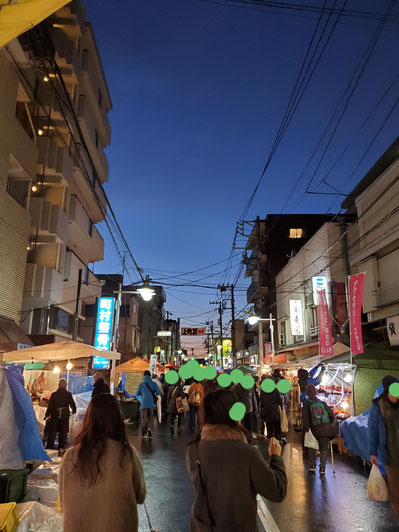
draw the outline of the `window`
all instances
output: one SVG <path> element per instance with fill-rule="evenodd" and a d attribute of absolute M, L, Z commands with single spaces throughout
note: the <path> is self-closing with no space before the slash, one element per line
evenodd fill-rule
<path fill-rule="evenodd" d="M 95 128 L 95 142 L 97 148 L 99 144 L 99 137 L 98 132 Z"/>
<path fill-rule="evenodd" d="M 304 238 L 306 235 L 306 230 L 302 228 L 290 228 L 289 231 L 289 238 L 293 239 L 297 239 Z"/>
<path fill-rule="evenodd" d="M 89 219 L 88 228 L 88 233 L 91 237 L 92 236 L 93 228 L 93 223 L 91 219 Z"/>
<path fill-rule="evenodd" d="M 56 307 L 52 307 L 50 311 L 50 328 L 63 331 L 69 334 L 72 334 L 73 330 L 74 321 L 74 317 L 63 310 Z"/>
<path fill-rule="evenodd" d="M 130 305 L 128 304 L 122 304 L 120 308 L 120 317 L 130 317 Z"/>
<path fill-rule="evenodd" d="M 94 304 L 87 304 L 84 306 L 84 310 L 83 315 L 87 318 L 94 318 L 96 315 L 96 305 Z"/>
<path fill-rule="evenodd" d="M 7 177 L 7 185 L 6 189 L 8 194 L 14 198 L 22 207 L 25 207 L 25 200 L 28 194 L 28 188 L 29 182 L 17 179 L 13 179 L 12 177 Z"/>
<path fill-rule="evenodd" d="M 29 116 L 28 112 L 28 108 L 26 103 L 22 101 L 18 101 L 16 105 L 16 111 L 15 115 L 17 119 L 29 137 L 32 139 L 34 138 L 34 134 Z"/>
<path fill-rule="evenodd" d="M 102 94 L 100 88 L 98 91 L 98 102 L 100 108 L 102 104 Z"/>
<path fill-rule="evenodd" d="M 286 321 L 284 321 L 280 323 L 280 327 L 279 342 L 280 346 L 282 346 L 286 344 Z"/>
<path fill-rule="evenodd" d="M 89 268 L 86 268 L 85 271 L 84 280 L 84 282 L 87 286 L 89 283 L 89 276 L 90 272 Z"/>

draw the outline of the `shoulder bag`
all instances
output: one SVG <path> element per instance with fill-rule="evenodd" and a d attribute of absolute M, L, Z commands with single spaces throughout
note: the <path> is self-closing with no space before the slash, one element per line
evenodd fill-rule
<path fill-rule="evenodd" d="M 158 396 L 154 390 L 147 384 L 149 383 L 145 383 L 147 387 L 150 391 L 152 395 L 155 405 L 157 404 Z"/>
<path fill-rule="evenodd" d="M 199 440 L 192 444 L 193 454 L 194 460 L 197 467 L 199 483 L 199 490 L 198 494 L 197 503 L 204 511 L 201 517 L 195 515 L 195 507 L 194 510 L 194 517 L 204 525 L 204 531 L 207 530 L 210 532 L 214 531 L 212 520 L 209 508 L 207 493 L 205 485 L 202 478 L 201 466 L 201 462 L 199 456 Z"/>

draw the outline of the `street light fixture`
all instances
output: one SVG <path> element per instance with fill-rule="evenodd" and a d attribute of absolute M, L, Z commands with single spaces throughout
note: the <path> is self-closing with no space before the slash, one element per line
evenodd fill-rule
<path fill-rule="evenodd" d="M 259 353 L 259 361 L 261 366 L 263 366 L 264 353 L 263 334 L 263 330 L 262 321 L 269 321 L 270 334 L 272 347 L 272 367 L 275 363 L 275 357 L 274 334 L 274 327 L 273 323 L 274 319 L 270 312 L 269 318 L 261 318 L 253 312 L 247 319 L 247 320 L 250 325 L 254 325 L 258 324 L 258 331 Z"/>
<path fill-rule="evenodd" d="M 140 294 L 144 301 L 150 301 L 153 297 L 155 295 L 155 291 L 150 285 L 150 279 L 148 275 L 147 275 L 142 287 L 138 288 L 137 291 Z"/>

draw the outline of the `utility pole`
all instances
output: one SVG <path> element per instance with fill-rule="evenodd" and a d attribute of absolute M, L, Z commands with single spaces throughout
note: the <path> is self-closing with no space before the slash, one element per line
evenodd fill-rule
<path fill-rule="evenodd" d="M 224 368 L 223 361 L 223 306 L 222 301 L 211 301 L 210 304 L 217 304 L 219 308 L 218 307 L 219 317 L 220 338 L 221 346 L 221 364 L 222 368 Z M 211 330 L 212 336 L 212 340 L 213 338 L 213 322 L 212 324 Z M 216 361 L 217 359 L 217 353 L 216 355 Z"/>
<path fill-rule="evenodd" d="M 232 324 L 231 328 L 232 336 L 232 346 L 233 362 L 233 366 L 236 367 L 237 365 L 236 341 L 235 316 L 235 307 L 234 290 L 234 286 L 232 283 L 231 288 L 231 302 Z"/>

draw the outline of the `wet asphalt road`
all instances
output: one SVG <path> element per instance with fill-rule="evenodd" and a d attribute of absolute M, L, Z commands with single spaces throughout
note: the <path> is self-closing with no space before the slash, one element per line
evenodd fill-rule
<path fill-rule="evenodd" d="M 377 503 L 368 499 L 366 490 L 369 468 L 364 469 L 361 461 L 356 458 L 335 454 L 336 475 L 333 475 L 329 461 L 325 478 L 307 473 L 307 457 L 303 455 L 298 434 L 293 433 L 288 436 L 288 443 L 284 450 L 284 456 L 289 484 L 287 497 L 282 504 L 265 502 L 278 528 L 272 532 L 314 532 L 324 531 L 333 532 L 392 532 L 399 531 L 399 527 L 393 525 L 390 507 L 388 503 Z M 170 434 L 168 425 L 155 423 L 152 441 L 142 440 L 138 429 L 132 425 L 128 424 L 129 439 L 138 451 L 143 464 L 147 485 L 147 499 L 146 504 L 153 528 L 162 532 L 188 532 L 193 493 L 192 485 L 186 469 L 185 458 L 186 446 L 192 436 L 185 421 L 182 433 Z M 150 532 L 143 506 L 139 506 L 139 532 Z M 266 442 L 260 442 L 260 449 L 266 455 Z M 265 530 L 259 521 L 260 532 Z"/>

